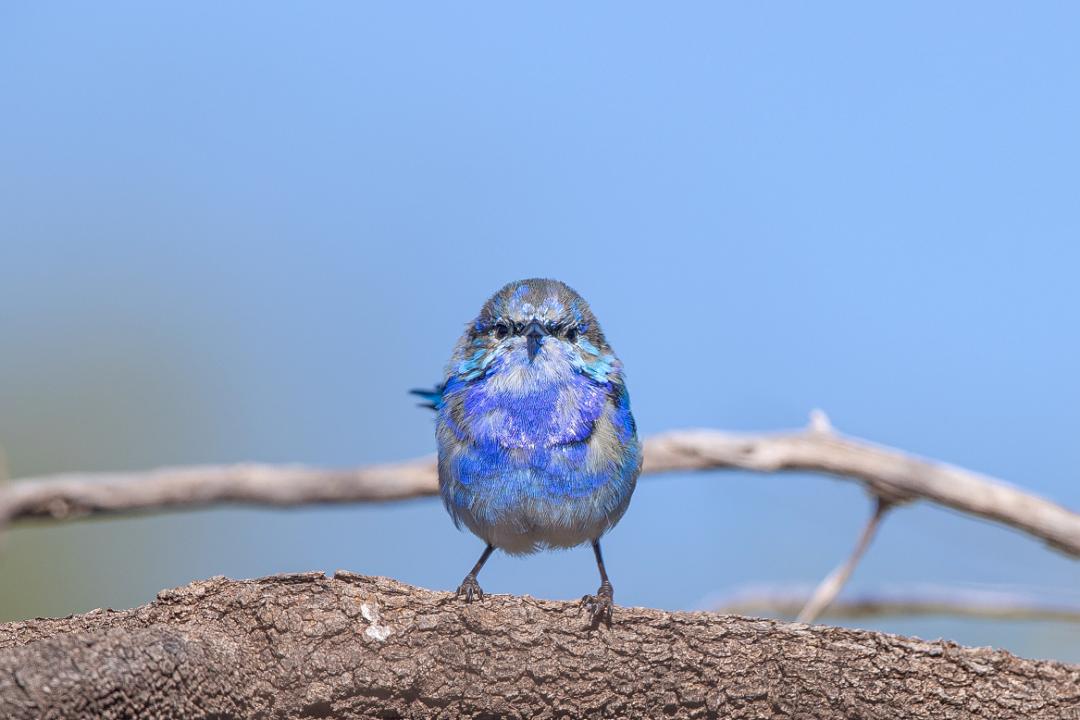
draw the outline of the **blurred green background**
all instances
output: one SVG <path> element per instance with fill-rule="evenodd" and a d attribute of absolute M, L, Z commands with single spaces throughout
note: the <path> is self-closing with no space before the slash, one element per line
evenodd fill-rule
<path fill-rule="evenodd" d="M 44 2 L 0 7 L 0 439 L 10 476 L 254 460 L 346 466 L 433 453 L 432 420 L 404 392 L 436 381 L 461 328 L 501 283 L 531 275 L 559 276 L 588 297 L 627 368 L 636 417 L 645 434 L 688 425 L 766 431 L 804 425 L 811 408 L 823 407 L 840 430 L 998 476 L 1075 508 L 1080 507 L 1078 268 L 1080 261 L 1080 96 L 1076 6 L 985 3 L 791 6 L 688 4 L 498 5 L 195 3 L 62 5 Z M 479 540 L 455 531 L 436 500 L 391 505 L 275 511 L 229 508 L 174 515 L 18 527 L 5 534 L 0 561 L 0 620 L 146 603 L 159 589 L 201 578 L 343 568 L 453 589 L 479 553 Z M 748 585 L 811 586 L 847 554 L 870 508 L 857 486 L 813 476 L 728 473 L 648 478 L 604 548 L 621 604 L 698 609 Z M 1061 604 L 1080 604 L 1080 565 L 1017 533 L 920 504 L 892 514 L 851 582 L 851 592 L 926 585 L 1014 592 Z M 1080 662 L 1080 628 L 1062 624 L 912 618 L 858 624 Z M 521 560 L 497 556 L 485 568 L 485 589 L 570 599 L 596 587 L 591 555 L 578 549 Z"/>

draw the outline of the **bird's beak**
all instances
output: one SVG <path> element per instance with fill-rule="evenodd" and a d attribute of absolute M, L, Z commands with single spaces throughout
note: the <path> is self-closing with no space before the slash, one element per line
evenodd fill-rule
<path fill-rule="evenodd" d="M 548 334 L 543 325 L 534 320 L 526 327 L 524 335 L 526 336 L 528 357 L 531 362 L 539 350 L 541 345 L 542 338 Z"/>

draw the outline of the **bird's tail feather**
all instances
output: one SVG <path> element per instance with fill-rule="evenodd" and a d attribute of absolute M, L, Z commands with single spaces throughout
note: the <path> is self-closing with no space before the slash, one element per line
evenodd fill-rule
<path fill-rule="evenodd" d="M 419 407 L 425 407 L 436 411 L 442 404 L 444 384 L 440 384 L 430 389 L 411 389 L 409 393 L 417 396 L 426 401 L 418 404 Z"/>

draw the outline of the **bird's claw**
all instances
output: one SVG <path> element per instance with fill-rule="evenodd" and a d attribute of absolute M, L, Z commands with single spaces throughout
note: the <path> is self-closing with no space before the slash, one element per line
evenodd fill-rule
<path fill-rule="evenodd" d="M 613 588 L 609 582 L 603 582 L 595 595 L 585 595 L 581 601 L 581 607 L 585 608 L 590 615 L 591 625 L 596 628 L 603 621 L 609 628 L 611 625 L 614 605 L 613 596 Z"/>
<path fill-rule="evenodd" d="M 471 603 L 474 599 L 481 600 L 484 598 L 484 593 L 475 576 L 469 574 L 463 581 L 456 592 L 456 597 L 463 597 L 466 603 Z"/>

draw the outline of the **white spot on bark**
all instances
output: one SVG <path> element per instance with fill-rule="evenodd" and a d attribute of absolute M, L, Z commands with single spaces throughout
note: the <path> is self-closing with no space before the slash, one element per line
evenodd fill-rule
<path fill-rule="evenodd" d="M 364 602 L 361 606 L 361 613 L 364 619 L 368 621 L 369 625 L 364 632 L 364 636 L 375 641 L 382 642 L 386 640 L 392 632 L 391 628 L 379 624 L 379 614 L 377 606 L 370 605 Z"/>

